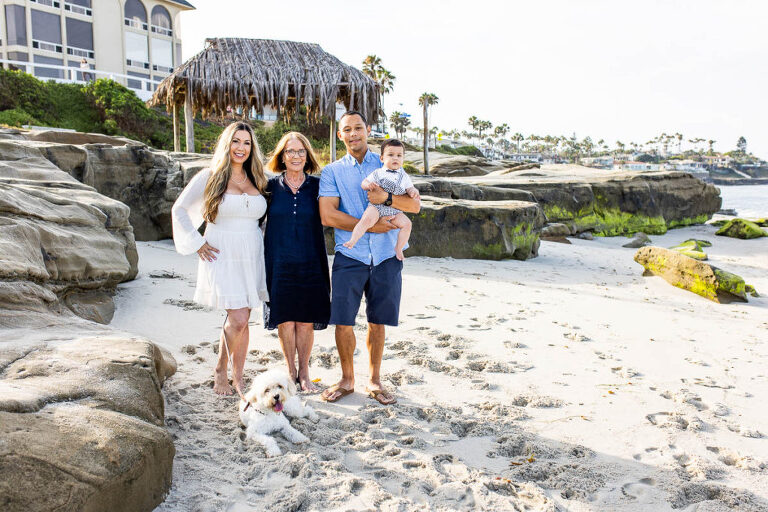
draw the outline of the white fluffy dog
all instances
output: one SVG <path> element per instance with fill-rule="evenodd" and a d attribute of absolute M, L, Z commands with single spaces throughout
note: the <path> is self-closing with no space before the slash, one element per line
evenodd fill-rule
<path fill-rule="evenodd" d="M 267 434 L 279 431 L 285 438 L 293 443 L 303 443 L 308 441 L 307 437 L 291 426 L 286 416 L 295 417 L 305 417 L 314 422 L 318 422 L 318 416 L 312 408 L 303 404 L 297 395 L 297 389 L 295 384 L 283 370 L 269 370 L 256 378 L 245 397 L 250 406 L 246 409 L 246 401 L 240 400 L 239 412 L 241 421 L 246 428 L 246 437 L 259 443 L 265 447 L 267 456 L 278 456 L 282 453 L 274 438 Z"/>

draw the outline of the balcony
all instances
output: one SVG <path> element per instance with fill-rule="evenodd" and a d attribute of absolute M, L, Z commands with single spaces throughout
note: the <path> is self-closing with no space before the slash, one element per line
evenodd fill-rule
<path fill-rule="evenodd" d="M 171 37 L 173 36 L 173 32 L 171 29 L 154 25 L 151 25 L 151 31 L 158 34 L 165 35 Z"/>
<path fill-rule="evenodd" d="M 145 69 L 150 69 L 150 64 L 147 62 L 138 61 L 136 60 L 126 59 L 126 63 L 128 66 L 137 67 Z"/>
<path fill-rule="evenodd" d="M 64 5 L 64 10 L 68 11 L 86 16 L 92 16 L 92 9 L 84 7 L 80 5 L 70 3 L 65 0 Z"/>
<path fill-rule="evenodd" d="M 29 0 L 32 2 L 51 7 L 58 8 L 60 7 L 60 2 L 56 0 Z"/>
<path fill-rule="evenodd" d="M 147 31 L 148 29 L 148 24 L 139 20 L 135 19 L 124 18 L 124 21 L 125 25 L 134 28 L 141 30 Z"/>
<path fill-rule="evenodd" d="M 5 68 L 19 69 L 27 73 L 33 74 L 33 70 L 41 70 L 56 71 L 60 76 L 59 78 L 44 76 L 37 77 L 42 80 L 53 80 L 60 83 L 71 83 L 84 84 L 99 78 L 108 78 L 124 85 L 135 93 L 141 100 L 146 101 L 150 98 L 160 82 L 155 80 L 147 79 L 95 69 L 89 70 L 83 70 L 78 67 L 70 67 L 48 64 L 0 59 L 0 65 Z"/>
<path fill-rule="evenodd" d="M 43 41 L 36 40 L 32 39 L 32 48 L 48 51 L 59 53 L 63 53 L 63 49 L 62 45 Z"/>
<path fill-rule="evenodd" d="M 69 46 L 67 48 L 67 54 L 72 56 L 83 57 L 93 59 L 95 55 L 94 52 L 95 51 Z"/>
<path fill-rule="evenodd" d="M 173 73 L 173 69 L 174 68 L 165 66 L 159 65 L 153 65 L 152 68 L 155 72 L 156 71 L 163 73 L 168 73 L 169 75 L 172 71 Z"/>

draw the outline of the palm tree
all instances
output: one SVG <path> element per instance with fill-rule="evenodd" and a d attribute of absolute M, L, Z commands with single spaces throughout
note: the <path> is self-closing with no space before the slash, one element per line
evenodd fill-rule
<path fill-rule="evenodd" d="M 389 118 L 390 122 L 390 126 L 394 129 L 398 137 L 402 139 L 404 134 L 406 130 L 410 124 L 410 119 L 398 111 L 394 111 Z"/>
<path fill-rule="evenodd" d="M 520 153 L 520 142 L 526 138 L 520 133 L 518 132 L 511 137 L 512 141 L 513 139 L 517 144 L 517 153 Z"/>
<path fill-rule="evenodd" d="M 493 126 L 491 122 L 489 121 L 483 120 L 485 121 L 479 121 L 478 126 L 477 124 L 479 138 L 482 139 L 482 135 L 483 131 L 488 130 L 490 130 Z"/>
<path fill-rule="evenodd" d="M 494 133 L 497 137 L 504 138 L 509 131 L 509 127 L 505 122 L 494 129 Z"/>
<path fill-rule="evenodd" d="M 481 122 L 478 117 L 473 115 L 468 119 L 468 123 L 471 127 L 473 132 L 476 132 L 479 124 Z"/>
<path fill-rule="evenodd" d="M 423 147 L 424 171 L 425 175 L 429 175 L 428 150 L 428 140 L 429 136 L 428 119 L 428 110 L 431 105 L 436 105 L 440 99 L 433 93 L 424 92 L 419 98 L 419 103 L 423 108 L 423 122 L 424 126 L 423 141 Z"/>
<path fill-rule="evenodd" d="M 707 141 L 707 142 L 709 146 L 709 152 L 708 150 L 709 155 L 712 155 L 713 153 L 713 145 L 718 141 L 714 140 L 710 140 L 712 139 L 708 140 Z"/>
<path fill-rule="evenodd" d="M 362 69 L 363 73 L 375 80 L 379 85 L 379 92 L 381 111 L 382 117 L 386 118 L 383 107 L 384 101 L 384 95 L 392 92 L 396 76 L 382 66 L 380 57 L 373 55 L 369 55 L 364 59 Z"/>
<path fill-rule="evenodd" d="M 676 133 L 675 136 L 677 138 L 678 142 L 678 152 L 679 154 L 682 153 L 681 146 L 683 138 L 683 134 L 679 133 Z"/>

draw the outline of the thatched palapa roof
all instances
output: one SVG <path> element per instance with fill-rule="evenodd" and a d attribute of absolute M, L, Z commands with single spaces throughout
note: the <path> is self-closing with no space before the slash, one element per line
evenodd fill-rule
<path fill-rule="evenodd" d="M 342 62 L 337 58 L 325 52 L 318 44 L 262 39 L 228 38 L 207 39 L 206 48 L 176 69 L 172 74 L 164 79 L 148 103 L 153 106 L 165 104 L 168 109 L 184 103 L 186 95 L 190 94 L 193 110 L 202 112 L 203 116 L 227 114 L 227 107 L 242 107 L 246 111 L 253 107 L 260 113 L 265 106 L 277 107 L 287 116 L 298 111 L 299 105 L 306 105 L 309 117 L 317 121 L 320 116 L 334 116 L 336 101 L 342 101 L 348 108 L 362 112 L 371 123 L 376 121 L 379 110 L 379 84 L 359 70 Z"/>

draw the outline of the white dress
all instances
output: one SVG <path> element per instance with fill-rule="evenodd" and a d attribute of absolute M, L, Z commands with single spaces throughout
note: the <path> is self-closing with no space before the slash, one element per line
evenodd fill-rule
<path fill-rule="evenodd" d="M 262 195 L 232 194 L 226 193 L 219 207 L 215 223 L 207 223 L 204 237 L 197 230 L 204 220 L 202 215 L 205 184 L 212 173 L 207 169 L 199 172 L 184 189 L 172 208 L 173 235 L 176 248 L 181 254 L 193 254 L 206 242 L 220 251 L 213 262 L 200 260 L 198 264 L 197 284 L 194 296 L 194 301 L 207 306 L 219 309 L 255 308 L 268 301 L 264 260 L 263 235 L 257 221 L 265 214 L 267 202 Z"/>

